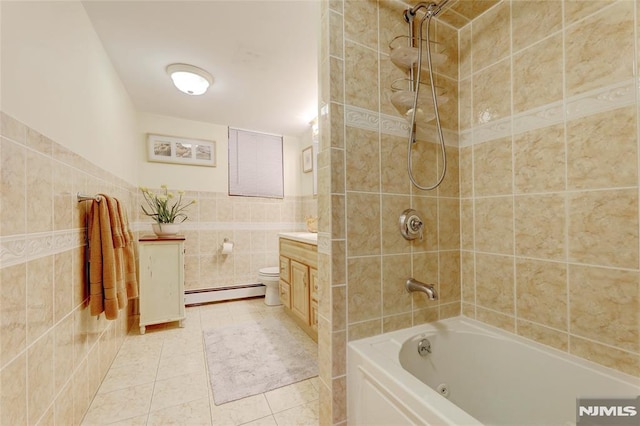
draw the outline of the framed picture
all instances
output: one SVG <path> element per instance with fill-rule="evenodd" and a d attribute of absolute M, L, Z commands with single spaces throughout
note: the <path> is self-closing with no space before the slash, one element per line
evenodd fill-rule
<path fill-rule="evenodd" d="M 216 145 L 215 141 L 195 139 L 190 139 L 179 137 L 163 135 L 148 134 L 148 161 L 214 167 L 216 166 Z"/>
<path fill-rule="evenodd" d="M 309 146 L 302 151 L 302 156 L 303 172 L 308 173 L 306 172 L 311 172 L 313 169 L 313 147 Z"/>

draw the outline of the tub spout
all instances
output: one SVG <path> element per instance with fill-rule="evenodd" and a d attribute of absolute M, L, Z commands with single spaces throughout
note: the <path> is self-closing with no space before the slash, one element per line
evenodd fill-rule
<path fill-rule="evenodd" d="M 413 292 L 418 291 L 427 294 L 430 300 L 437 300 L 437 293 L 433 284 L 426 284 L 411 278 L 406 281 L 405 287 L 408 292 Z"/>

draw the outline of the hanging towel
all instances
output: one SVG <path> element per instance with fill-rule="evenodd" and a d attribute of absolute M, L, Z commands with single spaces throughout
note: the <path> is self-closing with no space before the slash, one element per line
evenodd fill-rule
<path fill-rule="evenodd" d="M 139 294 L 136 269 L 136 264 L 134 244 L 134 237 L 129 227 L 128 218 L 126 209 L 122 208 L 122 203 L 118 203 L 118 210 L 122 226 L 122 231 L 125 243 L 124 249 L 125 275 L 125 285 L 128 299 L 137 298 Z"/>
<path fill-rule="evenodd" d="M 104 198 L 101 202 L 93 201 L 91 208 L 89 230 L 90 239 L 89 243 L 90 273 L 90 312 L 93 317 L 105 312 L 106 319 L 117 319 L 118 310 L 116 258 L 111 230 L 111 222 L 109 216 L 108 204 Z"/>
<path fill-rule="evenodd" d="M 100 194 L 106 202 L 108 209 L 108 219 L 111 230 L 111 240 L 107 241 L 112 243 L 112 248 L 115 260 L 113 268 L 115 272 L 115 285 L 118 310 L 127 306 L 127 295 L 125 283 L 125 273 L 124 250 L 125 243 L 122 228 L 122 222 L 119 215 L 118 200 L 105 194 Z M 103 255 L 104 257 L 105 243 L 103 240 Z"/>

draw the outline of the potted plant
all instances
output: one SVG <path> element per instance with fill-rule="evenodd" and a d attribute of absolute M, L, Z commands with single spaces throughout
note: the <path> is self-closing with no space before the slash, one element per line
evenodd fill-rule
<path fill-rule="evenodd" d="M 146 203 L 146 207 L 142 205 L 142 209 L 145 215 L 153 218 L 155 222 L 152 226 L 155 234 L 160 237 L 170 236 L 178 233 L 180 229 L 180 224 L 189 218 L 184 211 L 189 206 L 196 203 L 196 199 L 188 202 L 183 201 L 184 191 L 178 191 L 178 196 L 177 201 L 173 193 L 168 191 L 167 185 L 161 185 L 163 192 L 157 194 L 145 187 L 140 188 Z"/>

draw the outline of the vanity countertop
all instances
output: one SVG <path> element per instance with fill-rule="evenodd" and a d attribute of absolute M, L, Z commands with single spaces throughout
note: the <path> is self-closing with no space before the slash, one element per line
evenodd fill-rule
<path fill-rule="evenodd" d="M 317 233 L 305 232 L 283 232 L 278 234 L 282 238 L 288 239 L 313 245 L 317 245 Z"/>

